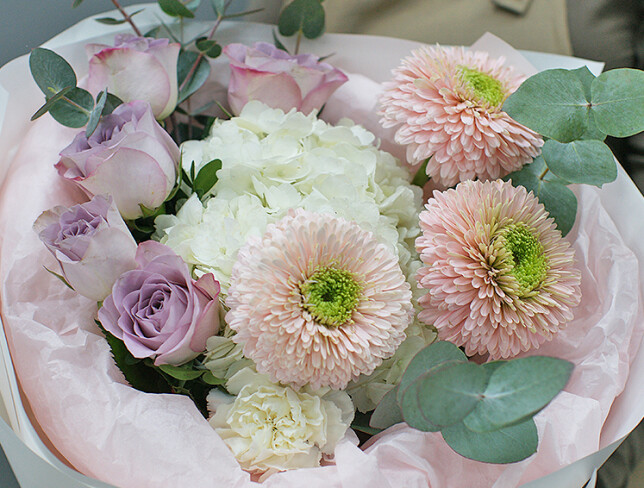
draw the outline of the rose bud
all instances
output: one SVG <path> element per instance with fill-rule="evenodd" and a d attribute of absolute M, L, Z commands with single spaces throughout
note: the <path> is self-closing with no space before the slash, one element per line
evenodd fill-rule
<path fill-rule="evenodd" d="M 137 269 L 125 273 L 118 278 L 112 287 L 112 294 L 107 297 L 98 313 L 99 319 L 104 328 L 122 341 L 135 358 L 155 358 L 154 365 L 168 364 L 179 365 L 189 361 L 206 350 L 206 340 L 219 330 L 218 297 L 220 286 L 212 274 L 206 274 L 197 280 L 192 279 L 187 264 L 168 247 L 155 241 L 147 241 L 140 244 L 136 253 Z"/>
<path fill-rule="evenodd" d="M 258 42 L 251 48 L 241 44 L 228 44 L 223 51 L 230 58 L 231 74 L 228 90 L 228 100 L 233 113 L 238 115 L 245 104 L 251 100 L 259 100 L 273 108 L 280 108 L 286 112 L 293 108 L 307 114 L 314 110 L 319 110 L 335 90 L 348 80 L 347 76 L 341 71 L 326 63 L 320 62 L 318 57 L 308 54 L 304 54 L 292 56 L 268 43 Z"/>
<path fill-rule="evenodd" d="M 137 245 L 109 196 L 97 195 L 91 201 L 68 208 L 59 206 L 42 213 L 34 224 L 34 230 L 38 233 L 39 237 L 59 262 L 64 278 L 77 293 L 100 302 L 111 293 L 112 285 L 121 274 L 136 267 L 135 256 Z"/>
<path fill-rule="evenodd" d="M 180 47 L 179 43 L 170 43 L 168 39 L 159 39 L 139 37 L 129 34 L 120 34 L 115 37 L 115 47 L 99 44 L 90 44 L 85 47 L 90 57 L 88 85 L 90 92 L 97 94 L 107 86 L 109 92 L 127 102 L 137 100 L 148 101 L 156 118 L 162 120 L 172 113 L 177 103 L 178 94 L 177 63 Z"/>
<path fill-rule="evenodd" d="M 90 196 L 98 194 L 111 194 L 122 216 L 127 219 L 139 218 L 143 213 L 141 205 L 152 210 L 158 207 L 165 201 L 175 184 L 177 167 L 180 156 L 179 148 L 169 135 L 156 121 L 147 102 L 137 101 L 118 106 L 112 114 L 103 117 L 94 133 L 88 139 L 83 131 L 60 153 L 61 159 L 56 165 L 59 174 L 77 184 Z"/>

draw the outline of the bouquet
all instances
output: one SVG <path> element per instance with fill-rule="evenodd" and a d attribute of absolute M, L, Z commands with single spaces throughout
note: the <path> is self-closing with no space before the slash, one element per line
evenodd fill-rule
<path fill-rule="evenodd" d="M 31 181 L 29 212 L 33 230 L 3 237 L 3 317 L 18 375 L 40 425 L 62 457 L 80 471 L 119 486 L 244 486 L 255 481 L 284 487 L 305 482 L 386 486 L 519 486 L 606 447 L 601 427 L 627 382 L 642 336 L 638 257 L 606 211 L 598 188 L 618 178 L 618 167 L 603 140 L 607 134 L 621 138 L 642 130 L 641 71 L 619 70 L 596 76 L 587 69 L 542 71 L 529 78 L 505 60 L 480 49 L 425 47 L 407 51 L 384 85 L 340 69 L 342 53 L 325 59 L 303 53 L 323 31 L 324 12 L 318 0 L 296 0 L 283 10 L 276 30 L 256 25 L 243 32 L 224 22 L 230 2 L 211 2 L 217 19 L 206 33 L 183 25 L 197 4 L 160 0 L 159 9 L 182 22 L 142 32 L 145 11 L 98 19 L 104 23 L 129 25 L 134 32 L 86 44 L 87 61 L 70 64 L 59 53 L 39 47 L 29 57 L 30 72 L 46 99 L 15 155 L 2 198 L 12 203 Z"/>

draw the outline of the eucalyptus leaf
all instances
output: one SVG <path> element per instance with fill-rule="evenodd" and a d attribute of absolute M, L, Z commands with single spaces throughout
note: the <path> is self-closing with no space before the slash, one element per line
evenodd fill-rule
<path fill-rule="evenodd" d="M 178 99 L 178 104 L 184 101 L 201 87 L 205 82 L 210 74 L 211 68 L 209 63 L 205 58 L 200 59 L 197 68 L 190 74 L 191 67 L 197 62 L 198 54 L 190 51 L 182 51 L 179 56 L 178 69 L 179 84 L 180 88 Z M 184 80 L 189 76 L 188 81 Z"/>
<path fill-rule="evenodd" d="M 591 110 L 588 115 L 588 125 L 586 130 L 579 139 L 588 140 L 594 140 L 603 141 L 606 139 L 607 135 L 599 129 L 596 122 L 595 113 Z"/>
<path fill-rule="evenodd" d="M 218 159 L 214 159 L 201 168 L 193 182 L 193 189 L 197 194 L 200 199 L 210 191 L 217 181 L 217 172 L 222 168 L 222 162 Z"/>
<path fill-rule="evenodd" d="M 176 366 L 168 364 L 163 364 L 158 366 L 159 369 L 170 376 L 176 379 L 183 381 L 188 381 L 193 380 L 203 375 L 203 371 L 195 370 L 190 367 L 180 366 Z"/>
<path fill-rule="evenodd" d="M 567 70 L 559 69 L 554 69 L 541 72 L 529 78 L 511 95 L 507 98 L 502 109 L 517 121 L 544 136 L 562 142 L 567 142 L 578 139 L 586 130 L 588 123 L 588 117 L 589 103 L 586 99 L 583 85 L 577 74 Z"/>
<path fill-rule="evenodd" d="M 222 47 L 216 41 L 212 40 L 203 37 L 196 40 L 195 45 L 200 52 L 207 56 L 211 58 L 215 58 L 219 56 L 222 51 Z"/>
<path fill-rule="evenodd" d="M 123 104 L 123 101 L 118 97 L 108 92 L 106 99 L 105 104 L 102 111 L 102 115 L 107 115 L 113 112 L 119 105 Z"/>
<path fill-rule="evenodd" d="M 398 387 L 397 400 L 401 404 L 403 395 L 406 389 L 422 375 L 449 362 L 467 362 L 467 356 L 456 346 L 453 343 L 445 341 L 438 341 L 427 346 L 417 353 L 412 359 L 407 367 Z"/>
<path fill-rule="evenodd" d="M 119 19 L 108 17 L 103 17 L 94 19 L 97 22 L 106 25 L 118 25 L 126 23 L 128 21 L 125 19 Z"/>
<path fill-rule="evenodd" d="M 422 375 L 414 384 L 418 383 L 416 390 L 418 404 L 422 411 L 423 416 L 429 420 L 432 424 L 443 427 L 459 423 L 477 406 L 486 387 L 489 377 L 487 371 L 480 365 L 469 362 L 457 362 Z"/>
<path fill-rule="evenodd" d="M 223 17 L 225 13 L 225 0 L 210 0 L 211 5 L 214 13 L 216 17 Z"/>
<path fill-rule="evenodd" d="M 44 269 L 59 280 L 66 286 L 72 290 L 74 290 L 74 289 L 69 283 L 64 276 L 51 270 L 45 266 L 43 266 Z"/>
<path fill-rule="evenodd" d="M 186 1 L 185 6 L 192 11 L 194 11 L 200 6 L 201 2 L 201 0 L 191 0 L 187 2 Z"/>
<path fill-rule="evenodd" d="M 414 382 L 406 389 L 401 401 L 399 403 L 403 419 L 411 427 L 424 432 L 437 432 L 441 430 L 441 427 L 434 424 L 423 414 L 422 408 L 418 401 L 419 398 L 417 388 L 421 384 L 418 382 Z"/>
<path fill-rule="evenodd" d="M 577 211 L 577 200 L 574 194 L 566 185 L 562 180 L 557 177 L 552 178 L 547 167 L 541 155 L 531 164 L 525 166 L 519 171 L 506 176 L 505 180 L 511 180 L 514 185 L 519 185 L 523 186 L 534 194 L 544 206 L 546 210 L 555 221 L 562 235 L 566 235 L 574 225 Z M 539 175 L 535 174 L 535 170 L 541 167 L 545 170 Z M 540 164 L 536 162 L 540 160 Z"/>
<path fill-rule="evenodd" d="M 385 429 L 391 426 L 404 421 L 403 418 L 401 409 L 397 401 L 397 391 L 398 385 L 396 387 L 387 392 L 378 404 L 372 414 L 369 424 L 372 428 Z"/>
<path fill-rule="evenodd" d="M 157 0 L 158 4 L 162 11 L 168 15 L 173 17 L 194 18 L 194 13 L 188 8 L 184 5 L 178 0 Z"/>
<path fill-rule="evenodd" d="M 444 440 L 455 452 L 467 458 L 485 463 L 504 464 L 517 462 L 525 459 L 537 451 L 538 444 L 538 434 L 534 420 L 530 419 L 523 423 L 492 432 L 484 433 L 479 433 L 471 431 L 462 423 L 445 428 L 441 432 Z"/>
<path fill-rule="evenodd" d="M 281 35 L 289 37 L 300 31 L 307 39 L 313 39 L 319 37 L 324 32 L 325 22 L 325 13 L 320 0 L 295 0 L 284 8 L 280 15 L 278 22 L 278 28 Z"/>
<path fill-rule="evenodd" d="M 276 31 L 273 30 L 272 35 L 273 33 L 273 38 L 274 44 L 277 48 L 284 51 L 288 53 L 289 51 L 279 39 L 277 36 L 277 35 Z"/>
<path fill-rule="evenodd" d="M 202 379 L 204 382 L 208 384 L 213 386 L 222 385 L 226 383 L 226 380 L 223 378 L 219 378 L 215 376 L 210 370 L 203 372 Z"/>
<path fill-rule="evenodd" d="M 88 91 L 76 87 L 71 90 L 61 99 L 51 106 L 49 111 L 52 117 L 61 124 L 68 127 L 77 128 L 83 127 L 88 123 L 91 112 L 94 106 L 94 100 L 92 96 Z"/>
<path fill-rule="evenodd" d="M 88 138 L 93 134 L 97 127 L 104 109 L 106 103 L 107 97 L 107 87 L 97 96 L 96 104 L 92 110 L 88 121 L 86 131 L 85 133 L 87 138 Z"/>
<path fill-rule="evenodd" d="M 65 59 L 51 50 L 43 48 L 36 48 L 31 51 L 29 59 L 30 70 L 37 85 L 47 98 L 51 97 L 65 88 L 70 87 L 75 87 L 77 83 L 77 79 L 73 69 Z"/>
<path fill-rule="evenodd" d="M 600 187 L 604 184 L 614 181 L 617 176 L 617 166 L 613 155 L 609 147 L 601 141 L 593 140 L 582 140 L 562 143 L 552 140 L 547 140 L 542 149 L 542 155 L 550 171 L 556 175 L 573 183 L 594 185 Z"/>
<path fill-rule="evenodd" d="M 40 117 L 49 111 L 53 105 L 66 96 L 66 94 L 75 87 L 70 86 L 63 89 L 52 97 L 49 98 L 44 105 L 39 108 L 36 113 L 33 114 L 30 120 L 33 121 Z"/>
<path fill-rule="evenodd" d="M 596 78 L 594 74 L 589 70 L 587 66 L 583 66 L 571 71 L 581 81 L 586 99 L 589 103 L 591 100 L 591 86 L 594 79 Z"/>
<path fill-rule="evenodd" d="M 481 400 L 469 415 L 464 420 L 466 427 L 477 432 L 489 432 L 501 429 L 511 425 L 519 423 L 531 418 L 548 404 L 565 386 L 571 375 L 573 366 L 570 362 L 555 358 L 540 356 L 534 356 L 507 361 L 493 372 L 486 387 Z"/>
<path fill-rule="evenodd" d="M 591 87 L 592 95 L 592 104 L 591 109 L 594 114 L 597 125 L 602 132 L 615 137 L 627 137 L 644 131 L 644 71 L 624 68 L 612 70 L 603 73 L 594 80 Z"/>

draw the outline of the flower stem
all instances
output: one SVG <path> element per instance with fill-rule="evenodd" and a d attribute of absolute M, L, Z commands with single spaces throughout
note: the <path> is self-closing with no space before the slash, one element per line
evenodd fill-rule
<path fill-rule="evenodd" d="M 540 181 L 544 179 L 544 178 L 547 174 L 549 172 L 549 168 L 547 167 L 546 167 L 539 177 L 539 179 Z"/>
<path fill-rule="evenodd" d="M 118 0 L 112 0 L 112 2 L 123 16 L 126 21 L 130 24 L 137 36 L 143 37 L 141 32 L 134 23 L 131 16 L 126 12 L 120 4 Z"/>
<path fill-rule="evenodd" d="M 301 28 L 298 32 L 296 40 L 296 44 L 295 46 L 294 53 L 296 56 L 299 52 L 299 51 L 302 35 L 302 31 Z"/>

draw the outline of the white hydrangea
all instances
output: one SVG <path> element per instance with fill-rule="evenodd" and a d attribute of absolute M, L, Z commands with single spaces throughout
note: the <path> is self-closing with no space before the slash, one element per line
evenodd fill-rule
<path fill-rule="evenodd" d="M 244 368 L 231 377 L 225 386 L 234 397 L 213 389 L 208 397 L 208 408 L 212 415 L 208 421 L 234 454 L 243 469 L 259 476 L 260 482 L 277 471 L 318 466 L 323 456 L 331 456 L 337 444 L 347 431 L 354 415 L 353 405 L 347 393 L 326 388 L 315 390 L 306 387 L 299 390 L 273 383 L 265 376 L 257 373 L 250 368 Z"/>
<path fill-rule="evenodd" d="M 220 159 L 223 164 L 205 209 L 194 195 L 175 216 L 165 215 L 157 219 L 157 236 L 194 267 L 197 275 L 211 271 L 220 282 L 225 293 L 229 285 L 230 273 L 238 250 L 250 235 L 262 235 L 267 225 L 284 217 L 289 208 L 300 207 L 310 211 L 331 213 L 356 222 L 365 229 L 372 232 L 398 255 L 401 267 L 415 289 L 413 277 L 419 264 L 414 248 L 414 240 L 419 235 L 418 214 L 421 204 L 421 189 L 408 183 L 409 175 L 390 154 L 379 150 L 373 145 L 375 135 L 345 119 L 337 126 L 329 125 L 312 114 L 308 116 L 294 110 L 287 113 L 255 101 L 247 104 L 239 117 L 214 123 L 209 138 L 202 141 L 190 141 L 182 144 L 182 165 L 188 171 L 194 162 L 196 172 L 212 159 Z"/>

